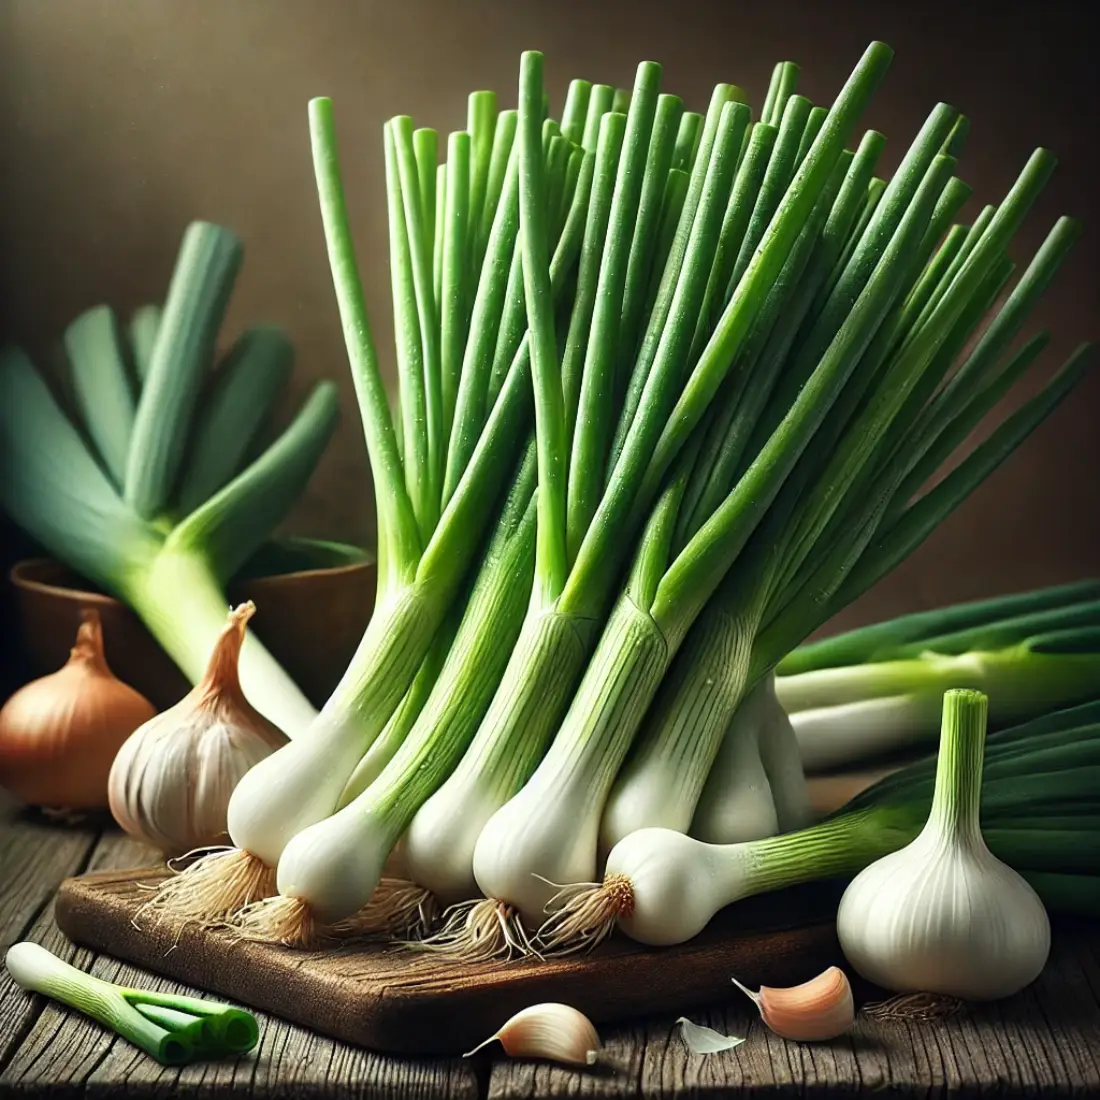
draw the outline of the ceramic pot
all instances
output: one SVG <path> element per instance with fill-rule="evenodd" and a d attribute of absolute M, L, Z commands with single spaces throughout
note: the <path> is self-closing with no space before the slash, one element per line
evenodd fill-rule
<path fill-rule="evenodd" d="M 257 604 L 254 632 L 316 707 L 322 706 L 352 658 L 373 609 L 377 568 L 372 556 L 360 547 L 308 539 L 289 538 L 269 541 L 227 587 L 228 603 L 236 604 L 251 599 Z M 65 664 L 84 608 L 95 607 L 102 621 L 106 656 L 116 676 L 144 694 L 160 710 L 175 704 L 190 686 L 132 610 L 117 600 L 94 589 L 89 583 L 53 559 L 35 558 L 18 562 L 9 573 L 16 594 L 17 637 L 32 678 L 51 673 Z"/>

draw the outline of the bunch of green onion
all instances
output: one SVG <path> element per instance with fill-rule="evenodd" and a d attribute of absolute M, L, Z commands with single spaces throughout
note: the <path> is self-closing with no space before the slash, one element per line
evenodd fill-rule
<path fill-rule="evenodd" d="M 255 1018 L 249 1013 L 226 1004 L 185 996 L 118 986 L 77 969 L 34 942 L 20 942 L 7 949 L 6 966 L 13 979 L 23 989 L 50 997 L 99 1021 L 164 1065 L 175 1066 L 248 1053 L 258 1042 L 259 1031 Z"/>
<path fill-rule="evenodd" d="M 935 739 L 943 692 L 949 688 L 972 688 L 988 693 L 992 726 L 1008 726 L 1096 696 L 1100 680 L 1100 582 L 1088 581 L 960 604 L 899 617 L 804 644 L 783 659 L 775 672 L 778 700 L 788 712 L 807 772 L 821 772 Z"/>
<path fill-rule="evenodd" d="M 468 130 L 449 135 L 442 165 L 437 134 L 398 116 L 384 130 L 399 394 L 395 413 L 388 406 L 355 261 L 328 100 L 310 104 L 313 150 L 326 240 L 374 478 L 380 536 L 377 606 L 351 667 L 309 731 L 249 771 L 228 808 L 235 851 L 208 856 L 165 885 L 155 904 L 184 917 L 231 920 L 245 936 L 300 945 L 337 932 L 395 931 L 434 900 L 456 906 L 428 945 L 472 956 L 522 947 L 560 884 L 597 879 L 601 849 L 654 824 L 687 832 L 723 739 L 746 699 L 796 645 L 908 555 L 1057 406 L 1086 370 L 1087 346 L 932 489 L 924 486 L 1032 363 L 1050 337 L 1015 340 L 1079 232 L 1063 218 L 1017 274 L 1008 246 L 1055 165 L 1051 153 L 1036 151 L 1007 195 L 965 225 L 955 221 L 971 190 L 954 173 L 968 125 L 950 106 L 936 106 L 889 180 L 875 175 L 885 138 L 856 124 L 893 55 L 874 42 L 828 108 L 795 93 L 796 65 L 779 65 L 758 118 L 739 87 L 719 83 L 703 115 L 660 89 L 660 66 L 643 62 L 631 92 L 574 79 L 560 115 L 549 112 L 540 53 L 522 55 L 517 109 L 500 111 L 492 92 L 471 96 Z M 793 737 L 768 756 L 773 789 L 788 792 L 795 821 L 802 773 Z"/>
<path fill-rule="evenodd" d="M 603 885 L 570 887 L 560 892 L 561 905 L 541 927 L 538 948 L 545 952 L 591 948 L 618 926 L 634 939 L 654 946 L 681 943 L 698 933 L 720 909 L 748 897 L 806 883 L 849 878 L 873 862 L 910 844 L 923 830 L 938 789 L 952 812 L 962 812 L 961 802 L 980 789 L 980 832 L 993 855 L 1021 874 L 1051 911 L 1094 917 L 1100 915 L 1100 816 L 1096 782 L 1100 775 L 1100 701 L 1069 708 L 988 736 L 983 749 L 984 715 L 976 745 L 961 744 L 950 723 L 953 697 L 969 693 L 954 689 L 943 698 L 946 732 L 938 754 L 912 764 L 858 794 L 826 820 L 800 831 L 741 843 L 711 844 L 672 830 L 651 827 L 628 836 L 609 855 Z M 929 878 L 924 900 L 939 897 L 967 913 L 962 885 L 944 876 Z M 981 876 L 981 866 L 974 863 L 969 872 Z M 934 937 L 934 921 L 926 929 Z"/>
<path fill-rule="evenodd" d="M 227 229 L 199 221 L 187 227 L 164 303 L 137 308 L 123 334 L 110 307 L 96 306 L 77 317 L 64 332 L 67 408 L 21 348 L 0 348 L 0 506 L 49 553 L 130 606 L 191 682 L 198 683 L 226 617 L 225 584 L 253 557 L 297 501 L 335 429 L 339 410 L 334 383 L 318 383 L 290 425 L 262 451 L 255 443 L 289 377 L 294 351 L 282 330 L 267 325 L 246 330 L 220 358 L 214 371 L 217 337 L 242 259 L 241 241 Z M 250 633 L 240 655 L 240 682 L 257 709 L 292 737 L 307 727 L 317 712 L 259 641 Z"/>

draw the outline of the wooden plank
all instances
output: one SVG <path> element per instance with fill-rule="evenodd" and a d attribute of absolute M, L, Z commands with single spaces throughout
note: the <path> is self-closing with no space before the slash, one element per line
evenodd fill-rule
<path fill-rule="evenodd" d="M 50 903 L 59 884 L 66 876 L 77 874 L 87 866 L 99 832 L 98 824 L 88 823 L 75 826 L 49 826 L 34 812 L 28 811 L 0 824 L 0 944 L 0 956 L 14 943 L 30 937 L 46 944 L 50 949 L 71 955 L 73 948 L 56 929 Z M 16 987 L 5 969 L 0 967 L 0 1070 L 6 1064 L 42 1009 L 41 1000 L 26 996 Z"/>
<path fill-rule="evenodd" d="M 790 1095 L 810 1098 L 884 1095 L 907 1097 L 947 1095 L 1015 1098 L 1100 1095 L 1100 958 L 1096 933 L 1074 924 L 1059 925 L 1050 963 L 1039 981 L 1016 997 L 1000 1003 L 971 1007 L 947 1020 L 919 1022 L 872 1019 L 861 1013 L 851 1033 L 831 1043 L 795 1045 L 768 1032 L 744 1000 L 736 996 L 720 1009 L 690 1015 L 693 1020 L 747 1040 L 734 1050 L 707 1056 L 690 1055 L 668 1017 L 604 1030 L 605 1050 L 596 1073 L 541 1064 L 494 1059 L 488 1099 L 563 1100 L 568 1097 L 665 1098 Z M 856 986 L 861 1001 L 878 994 L 866 987 Z"/>
<path fill-rule="evenodd" d="M 353 1049 L 257 1012 L 262 1039 L 255 1052 L 243 1058 L 173 1070 L 162 1067 L 96 1023 L 68 1010 L 14 990 L 1 1004 L 34 1004 L 41 1010 L 0 1078 L 0 1097 L 111 1095 L 150 1097 L 171 1093 L 195 1098 L 228 1094 L 316 1098 L 413 1096 L 427 1100 L 475 1100 L 480 1091 L 475 1065 L 457 1059 L 409 1060 Z M 29 936 L 96 975 L 115 982 L 201 996 L 209 994 L 72 945 L 57 930 L 48 910 L 29 932 Z M 149 862 L 150 851 L 112 831 L 105 835 L 91 855 L 89 866 L 98 869 L 126 868 Z"/>
<path fill-rule="evenodd" d="M 273 1012 L 339 1039 L 394 1053 L 456 1054 L 468 1050 L 512 1013 L 539 1001 L 566 1001 L 601 1022 L 654 1011 L 679 1013 L 727 996 L 729 972 L 738 972 L 748 981 L 782 984 L 804 976 L 804 960 L 839 957 L 832 921 L 821 922 L 834 909 L 836 888 L 794 891 L 748 901 L 687 945 L 660 951 L 648 950 L 621 937 L 590 956 L 541 962 L 466 964 L 378 944 L 357 944 L 321 952 L 306 952 L 241 941 L 227 934 L 174 923 L 155 924 L 137 915 L 155 871 L 91 875 L 64 883 L 56 909 L 62 930 L 85 945 L 252 1006 Z"/>

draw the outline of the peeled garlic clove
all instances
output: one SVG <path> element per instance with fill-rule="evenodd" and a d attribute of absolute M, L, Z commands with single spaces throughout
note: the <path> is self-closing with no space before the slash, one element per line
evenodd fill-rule
<path fill-rule="evenodd" d="M 733 983 L 756 1003 L 762 1019 L 771 1030 L 782 1037 L 797 1041 L 820 1041 L 835 1038 L 851 1028 L 855 1016 L 854 1001 L 848 978 L 842 970 L 834 966 L 805 983 L 787 988 L 761 987 L 758 993 L 752 992 L 734 978 Z"/>
<path fill-rule="evenodd" d="M 597 1032 L 586 1016 L 572 1007 L 558 1003 L 541 1003 L 527 1008 L 514 1015 L 495 1033 L 464 1056 L 468 1057 L 497 1040 L 510 1057 L 535 1058 L 582 1066 L 593 1065 L 597 1060 L 600 1044 Z"/>

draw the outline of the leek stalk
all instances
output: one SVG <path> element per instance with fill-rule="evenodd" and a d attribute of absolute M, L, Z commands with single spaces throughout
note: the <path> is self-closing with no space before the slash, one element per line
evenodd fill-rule
<path fill-rule="evenodd" d="M 278 526 L 306 484 L 334 430 L 338 414 L 334 384 L 319 383 L 289 427 L 267 449 L 244 465 L 245 449 L 289 366 L 290 347 L 276 330 L 257 330 L 236 343 L 215 373 L 215 386 L 205 402 L 198 402 L 203 380 L 213 358 L 213 342 L 240 259 L 240 243 L 228 229 L 196 222 L 186 232 L 163 310 L 146 306 L 131 323 L 140 393 L 128 376 L 119 330 L 109 309 L 100 306 L 70 325 L 66 338 L 81 422 L 70 421 L 27 356 L 12 346 L 0 353 L 0 450 L 7 475 L 0 486 L 0 505 L 48 552 L 133 608 L 187 678 L 197 683 L 225 622 L 225 585 Z M 312 706 L 251 632 L 240 654 L 241 685 L 257 709 L 293 738 L 316 716 Z"/>

